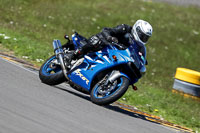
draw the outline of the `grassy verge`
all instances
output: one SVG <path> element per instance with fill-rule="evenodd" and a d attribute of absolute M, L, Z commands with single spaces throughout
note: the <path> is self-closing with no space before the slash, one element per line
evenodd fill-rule
<path fill-rule="evenodd" d="M 147 46 L 148 58 L 149 64 L 147 68 L 147 74 L 136 84 L 140 89 L 135 92 L 129 90 L 124 97 L 126 100 L 120 100 L 122 101 L 135 106 L 139 109 L 145 111 L 161 116 L 165 119 L 178 124 L 200 131 L 200 106 L 199 102 L 184 98 L 176 94 L 172 94 L 171 90 L 173 82 L 173 77 L 177 67 L 184 67 L 200 71 L 199 63 L 200 64 L 199 56 L 200 46 L 199 34 L 200 36 L 200 16 L 199 18 L 200 9 L 193 7 L 181 7 L 173 5 L 169 5 L 158 3 L 154 3 L 146 1 L 132 0 L 118 0 L 108 1 L 96 0 L 92 1 L 86 0 L 66 0 L 68 1 L 60 0 L 55 1 L 51 0 L 47 1 L 43 0 L 19 0 L 15 1 L 9 0 L 0 0 L 0 42 L 2 46 L 14 51 L 16 56 L 26 59 L 39 66 L 47 58 L 53 53 L 52 46 L 52 40 L 55 38 L 60 39 L 63 44 L 65 42 L 63 35 L 67 33 L 69 35 L 76 31 L 85 36 L 88 37 L 100 31 L 104 27 L 112 27 L 124 23 L 132 25 L 137 19 L 143 19 L 148 21 L 153 25 L 154 31 L 153 36 L 150 40 Z"/>
<path fill-rule="evenodd" d="M 199 131 L 199 127 L 200 123 L 199 118 L 199 102 L 194 102 L 192 99 L 188 98 L 183 98 L 185 97 L 178 95 L 180 94 L 174 94 L 170 92 L 172 91 L 167 91 L 159 88 L 146 86 L 141 84 L 137 85 L 141 88 L 137 91 L 133 91 L 130 87 L 128 93 L 125 94 L 121 100 L 120 98 L 120 102 L 128 104 L 138 108 L 139 109 L 150 113 L 158 116 L 165 120 L 167 120 L 170 122 L 194 129 Z"/>

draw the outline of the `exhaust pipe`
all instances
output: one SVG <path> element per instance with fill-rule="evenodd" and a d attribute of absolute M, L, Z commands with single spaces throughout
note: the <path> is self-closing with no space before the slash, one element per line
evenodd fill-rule
<path fill-rule="evenodd" d="M 63 57 L 64 54 L 60 40 L 54 40 L 53 43 L 54 52 L 56 56 L 60 63 L 60 65 L 64 74 L 64 75 L 66 78 L 67 79 L 68 79 L 67 72 L 67 71 L 64 64 Z"/>

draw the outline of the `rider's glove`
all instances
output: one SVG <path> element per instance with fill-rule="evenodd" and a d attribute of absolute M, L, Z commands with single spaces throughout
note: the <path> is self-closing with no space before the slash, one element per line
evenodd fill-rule
<path fill-rule="evenodd" d="M 126 49 L 127 47 L 125 45 L 121 44 L 119 44 L 119 49 L 122 50 Z"/>
<path fill-rule="evenodd" d="M 118 43 L 118 39 L 115 37 L 109 36 L 108 39 L 109 43 L 110 42 Z"/>
<path fill-rule="evenodd" d="M 112 42 L 112 45 L 115 45 L 118 49 L 123 50 L 127 48 L 126 46 L 120 43 L 116 43 Z"/>

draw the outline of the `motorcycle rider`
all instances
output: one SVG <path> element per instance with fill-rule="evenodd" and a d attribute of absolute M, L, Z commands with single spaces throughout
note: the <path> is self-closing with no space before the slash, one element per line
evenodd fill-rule
<path fill-rule="evenodd" d="M 92 52 L 100 50 L 106 45 L 114 44 L 118 44 L 117 47 L 121 49 L 126 49 L 129 45 L 131 43 L 128 43 L 130 38 L 132 37 L 136 43 L 139 54 L 140 55 L 144 56 L 145 59 L 146 57 L 145 52 L 146 50 L 145 45 L 150 37 L 152 36 L 153 29 L 151 25 L 146 21 L 142 20 L 137 20 L 135 24 L 131 27 L 131 26 L 125 24 L 119 25 L 113 28 L 105 28 L 99 33 L 91 37 L 84 42 L 82 47 L 76 50 L 72 55 L 68 57 L 67 62 L 68 66 L 69 65 L 71 64 L 71 60 L 73 60 L 77 59 L 81 57 L 89 52 Z"/>

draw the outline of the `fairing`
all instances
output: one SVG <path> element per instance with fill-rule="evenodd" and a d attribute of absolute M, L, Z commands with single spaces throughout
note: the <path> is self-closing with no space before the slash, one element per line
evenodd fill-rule
<path fill-rule="evenodd" d="M 96 75 L 100 74 L 102 71 L 121 65 L 125 65 L 129 62 L 133 63 L 137 68 L 138 70 L 143 72 L 146 71 L 145 64 L 146 61 L 144 56 L 138 55 L 139 49 L 135 47 L 138 45 L 136 44 L 133 39 L 132 43 L 127 49 L 123 50 L 118 50 L 115 46 L 109 45 L 104 48 L 100 51 L 92 53 L 90 53 L 84 56 L 84 61 L 78 66 L 74 68 L 72 72 L 68 74 L 68 77 L 75 83 L 84 88 L 89 92 L 91 88 L 91 84 Z M 77 48 L 81 45 L 79 43 L 81 38 L 74 34 L 72 37 L 73 41 Z M 139 79 L 134 79 L 129 77 L 127 73 L 123 73 L 124 76 L 128 77 L 131 82 L 129 83 L 135 83 Z M 117 60 L 116 61 L 113 57 L 114 54 L 117 58 Z"/>

